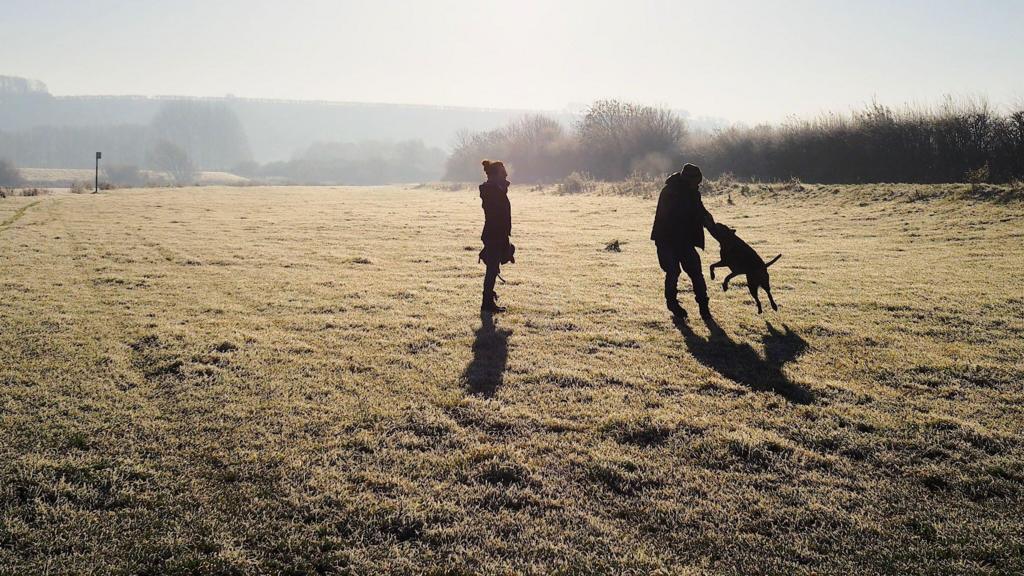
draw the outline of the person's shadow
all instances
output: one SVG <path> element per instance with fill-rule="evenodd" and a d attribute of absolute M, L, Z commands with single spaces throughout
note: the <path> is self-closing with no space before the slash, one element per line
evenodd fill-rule
<path fill-rule="evenodd" d="M 707 339 L 697 336 L 685 321 L 676 321 L 675 325 L 682 335 L 691 354 L 701 363 L 716 371 L 724 377 L 754 390 L 774 392 L 796 404 L 810 404 L 815 399 L 809 390 L 789 380 L 782 371 L 784 364 L 794 360 L 807 349 L 807 342 L 787 326 L 783 326 L 786 331 L 780 332 L 766 321 L 768 332 L 762 338 L 765 354 L 763 359 L 751 345 L 734 341 L 722 329 L 712 317 L 704 320 L 711 333 Z"/>
<path fill-rule="evenodd" d="M 503 373 L 507 365 L 508 347 L 507 341 L 511 331 L 504 329 L 496 329 L 492 313 L 488 312 L 481 312 L 481 326 L 476 332 L 475 340 L 473 344 L 473 359 L 467 366 L 463 374 L 469 393 L 492 398 L 503 382 Z"/>

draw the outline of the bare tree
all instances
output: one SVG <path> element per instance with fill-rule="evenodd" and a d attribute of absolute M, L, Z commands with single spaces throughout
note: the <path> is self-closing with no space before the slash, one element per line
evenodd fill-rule
<path fill-rule="evenodd" d="M 187 151 L 197 168 L 208 170 L 225 170 L 239 163 L 251 160 L 252 156 L 248 139 L 243 126 L 234 111 L 224 103 L 189 100 L 177 100 L 164 103 L 150 124 L 150 131 L 154 138 L 166 140 Z"/>
<path fill-rule="evenodd" d="M 16 166 L 8 160 L 0 158 L 0 186 L 13 187 L 23 186 L 24 182 Z"/>
<path fill-rule="evenodd" d="M 563 178 L 574 169 L 576 145 L 558 121 L 544 115 L 527 115 L 499 129 L 477 133 L 459 132 L 453 151 L 447 163 L 445 178 L 451 180 L 472 180 L 481 177 L 480 161 L 485 158 L 505 160 L 516 182 L 550 182 Z"/>
<path fill-rule="evenodd" d="M 150 151 L 150 163 L 155 168 L 169 173 L 176 184 L 183 185 L 193 184 L 196 174 L 196 169 L 189 155 L 180 147 L 166 140 L 159 140 Z"/>
<path fill-rule="evenodd" d="M 661 172 L 678 159 L 686 128 L 683 120 L 672 112 L 666 109 L 611 100 L 601 100 L 593 103 L 576 126 L 576 134 L 580 145 L 585 167 L 591 174 L 604 179 L 621 179 L 636 171 Z"/>

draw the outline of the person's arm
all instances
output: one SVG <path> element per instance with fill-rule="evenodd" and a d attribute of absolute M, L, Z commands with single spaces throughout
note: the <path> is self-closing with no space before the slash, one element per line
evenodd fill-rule
<path fill-rule="evenodd" d="M 505 215 L 507 224 L 508 235 L 511 236 L 512 230 L 511 204 L 509 203 L 507 206 L 507 211 Z"/>
<path fill-rule="evenodd" d="M 703 217 L 702 222 L 704 227 L 709 229 L 715 225 L 715 221 L 713 217 L 709 211 L 705 208 L 702 201 L 698 200 L 700 208 L 703 213 Z"/>

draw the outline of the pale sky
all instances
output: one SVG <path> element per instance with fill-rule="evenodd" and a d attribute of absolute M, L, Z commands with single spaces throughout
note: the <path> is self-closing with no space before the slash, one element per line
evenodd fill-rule
<path fill-rule="evenodd" d="M 934 103 L 944 95 L 986 97 L 996 106 L 1024 100 L 1024 0 L 930 1 L 723 1 L 594 0 L 550 1 L 233 0 L 0 0 L 0 74 L 42 79 L 54 94 L 120 94 L 226 96 L 403 103 L 556 110 L 602 98 L 618 98 L 750 123 L 811 115 L 827 110 L 848 111 L 875 99 L 885 104 Z"/>

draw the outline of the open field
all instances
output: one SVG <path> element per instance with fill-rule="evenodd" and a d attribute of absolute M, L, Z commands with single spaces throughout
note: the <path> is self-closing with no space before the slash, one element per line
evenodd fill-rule
<path fill-rule="evenodd" d="M 980 201 L 941 187 L 811 187 L 801 192 L 758 191 L 708 198 L 708 208 L 767 257 L 785 254 L 771 270 L 778 311 L 759 318 L 740 278 L 726 294 L 711 283 L 716 325 L 674 325 L 663 308 L 660 271 L 648 235 L 655 203 L 649 198 L 553 195 L 512 188 L 517 262 L 503 270 L 505 315 L 482 319 L 478 310 L 483 267 L 476 262 L 482 214 L 475 189 L 444 191 L 391 188 L 188 188 L 0 199 L 0 573 L 158 574 L 451 573 L 861 573 L 1010 574 L 1024 571 L 1024 202 Z M 704 267 L 718 258 L 711 238 Z M 618 238 L 622 252 L 603 250 Z"/>

